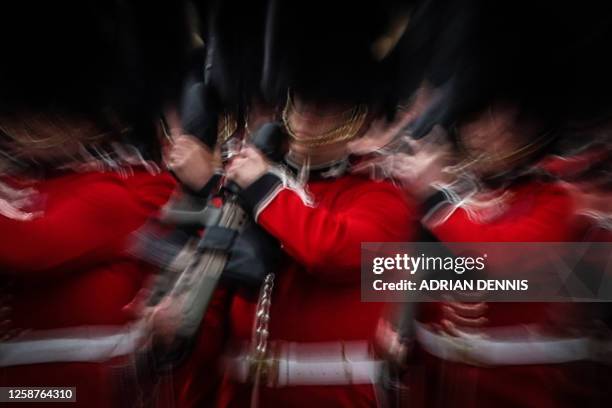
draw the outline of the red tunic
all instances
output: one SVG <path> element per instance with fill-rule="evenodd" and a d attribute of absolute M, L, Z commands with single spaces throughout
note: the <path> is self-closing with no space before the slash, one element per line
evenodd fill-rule
<path fill-rule="evenodd" d="M 592 363 L 580 361 L 558 364 L 509 365 L 490 367 L 483 367 L 476 364 L 452 362 L 430 355 L 421 344 L 417 354 L 420 365 L 410 377 L 412 397 L 415 401 L 412 406 L 441 407 L 548 407 L 575 406 L 593 401 L 595 389 L 589 382 L 594 373 Z M 443 242 L 546 242 L 581 241 L 584 230 L 576 221 L 573 199 L 568 191 L 556 184 L 533 181 L 511 188 L 512 198 L 507 209 L 498 217 L 485 223 L 475 222 L 464 209 L 459 209 L 442 224 L 433 227 L 432 233 Z M 488 303 L 482 317 L 487 319 L 481 326 L 482 332 L 495 327 L 514 327 L 517 333 L 527 325 L 534 325 L 547 331 L 549 321 L 557 309 L 562 310 L 568 304 L 530 303 Z M 434 332 L 438 331 L 444 317 L 442 303 L 422 304 L 417 321 Z M 529 334 L 522 340 L 529 341 Z"/>
<path fill-rule="evenodd" d="M 335 343 L 372 340 L 384 304 L 362 303 L 360 299 L 360 250 L 362 242 L 405 241 L 414 239 L 416 231 L 413 223 L 416 218 L 415 209 L 404 200 L 401 193 L 390 183 L 372 181 L 356 175 L 345 175 L 336 178 L 311 181 L 306 186 L 313 200 L 312 204 L 307 204 L 295 190 L 288 188 L 269 189 L 254 202 L 258 215 L 257 222 L 279 240 L 287 255 L 284 265 L 276 275 L 272 298 L 269 343 L 290 342 L 306 344 L 325 342 Z M 320 378 L 320 385 L 289 385 L 281 387 L 260 387 L 259 404 L 264 407 L 361 407 L 376 405 L 372 384 L 346 385 L 327 385 L 324 378 Z M 255 312 L 255 301 L 236 296 L 231 307 L 231 340 L 234 345 L 247 345 L 251 338 Z M 250 405 L 252 384 L 240 383 L 227 376 L 221 388 L 219 406 L 245 407 Z"/>
<path fill-rule="evenodd" d="M 44 213 L 39 217 L 25 222 L 0 216 L 0 278 L 9 284 L 5 289 L 11 296 L 9 317 L 10 328 L 27 330 L 24 334 L 9 340 L 15 342 L 30 338 L 34 334 L 48 340 L 55 338 L 65 339 L 77 335 L 92 339 L 100 338 L 97 329 L 114 331 L 123 327 L 133 318 L 121 309 L 132 300 L 150 269 L 129 256 L 125 250 L 131 233 L 137 229 L 167 201 L 174 187 L 174 180 L 168 174 L 152 175 L 142 170 L 134 170 L 134 174 L 124 178 L 113 172 L 66 173 L 33 184 L 44 200 Z M 71 362 L 64 362 L 60 356 L 57 362 L 18 364 L 9 362 L 0 367 L 0 386 L 76 386 L 77 403 L 65 406 L 100 407 L 114 406 L 111 383 L 113 379 L 109 365 L 101 361 L 84 361 L 78 356 Z M 76 342 L 75 352 L 95 352 L 93 343 Z M 55 336 L 48 331 L 66 328 Z"/>

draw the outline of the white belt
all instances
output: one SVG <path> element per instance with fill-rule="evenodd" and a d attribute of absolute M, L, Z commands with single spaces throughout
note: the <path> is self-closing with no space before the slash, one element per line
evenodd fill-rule
<path fill-rule="evenodd" d="M 591 339 L 582 337 L 576 338 L 559 338 L 540 336 L 531 336 L 524 340 L 512 339 L 493 339 L 471 334 L 465 334 L 459 337 L 436 333 L 428 329 L 422 324 L 416 323 L 416 336 L 418 341 L 427 352 L 443 360 L 463 363 L 478 366 L 527 365 L 536 364 L 551 364 L 564 363 L 589 359 L 592 353 Z"/>
<path fill-rule="evenodd" d="M 99 362 L 131 353 L 140 345 L 143 333 L 141 326 L 136 325 L 129 327 L 125 326 L 117 327 L 101 326 L 72 328 L 29 332 L 26 336 L 22 336 L 15 340 L 0 343 L 0 367 L 43 363 L 66 362 Z"/>
<path fill-rule="evenodd" d="M 272 387 L 278 387 L 304 385 L 337 385 L 360 384 L 372 384 L 376 383 L 382 368 L 382 361 L 372 359 L 368 350 L 368 342 L 337 342 L 333 343 L 284 343 L 278 352 L 274 356 L 261 361 L 255 361 L 246 353 L 226 359 L 226 369 L 232 379 L 239 382 L 252 381 L 254 373 L 259 363 L 264 372 L 262 384 Z"/>

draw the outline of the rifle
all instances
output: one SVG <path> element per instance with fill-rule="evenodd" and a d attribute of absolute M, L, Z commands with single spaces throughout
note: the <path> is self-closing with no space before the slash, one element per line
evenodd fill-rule
<path fill-rule="evenodd" d="M 144 328 L 143 345 L 135 356 L 127 376 L 122 374 L 122 389 L 128 384 L 141 392 L 140 399 L 151 399 L 152 393 L 147 390 L 154 389 L 162 375 L 179 366 L 190 354 L 200 326 L 214 292 L 221 280 L 225 279 L 242 286 L 259 287 L 280 257 L 280 247 L 275 239 L 254 223 L 241 204 L 239 195 L 240 189 L 234 182 L 219 186 L 219 193 L 209 196 L 202 206 L 194 208 L 192 203 L 179 202 L 163 212 L 161 219 L 163 223 L 193 231 L 205 229 L 201 237 L 183 232 L 179 233 L 181 245 L 174 245 L 174 249 L 165 249 L 170 255 L 161 256 L 166 264 L 156 279 L 146 303 L 148 311 L 142 322 Z M 253 135 L 252 142 L 258 149 L 268 156 L 275 154 L 282 144 L 284 135 L 279 124 L 265 124 Z M 155 326 L 152 321 L 161 309 L 168 316 L 176 317 L 174 332 L 162 338 L 155 333 Z M 153 238 L 145 239 L 144 247 L 150 245 L 154 248 L 165 247 Z M 145 254 L 160 257 L 149 248 Z M 223 205 L 217 204 L 220 198 Z"/>

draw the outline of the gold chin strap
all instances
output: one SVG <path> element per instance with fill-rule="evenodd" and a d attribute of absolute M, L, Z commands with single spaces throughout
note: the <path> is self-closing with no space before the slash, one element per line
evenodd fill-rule
<path fill-rule="evenodd" d="M 234 135 L 238 127 L 237 121 L 234 115 L 226 112 L 220 115 L 218 126 L 217 135 L 218 143 L 222 144 L 227 141 L 230 137 Z"/>
<path fill-rule="evenodd" d="M 282 113 L 282 118 L 285 128 L 292 139 L 297 143 L 307 147 L 316 147 L 329 145 L 354 138 L 363 126 L 368 113 L 368 109 L 366 105 L 358 105 L 338 115 L 321 117 L 323 118 L 338 117 L 340 123 L 332 128 L 321 131 L 308 132 L 295 130 L 292 125 L 292 120 L 295 115 L 301 116 L 295 108 L 290 94 L 288 94 L 287 101 Z"/>
<path fill-rule="evenodd" d="M 547 131 L 542 134 L 534 141 L 518 148 L 504 155 L 489 156 L 481 155 L 477 157 L 472 157 L 468 159 L 472 165 L 482 162 L 494 163 L 499 162 L 517 162 L 534 153 L 552 141 L 555 136 L 553 131 Z"/>
<path fill-rule="evenodd" d="M 30 151 L 44 151 L 64 148 L 67 145 L 72 145 L 76 143 L 93 144 L 104 140 L 116 133 L 112 131 L 104 131 L 98 128 L 94 122 L 87 120 L 80 120 L 74 121 L 69 118 L 65 118 L 60 115 L 51 113 L 46 113 L 14 118 L 10 121 L 0 117 L 0 133 L 19 148 Z M 128 127 L 116 130 L 117 135 L 130 131 Z"/>

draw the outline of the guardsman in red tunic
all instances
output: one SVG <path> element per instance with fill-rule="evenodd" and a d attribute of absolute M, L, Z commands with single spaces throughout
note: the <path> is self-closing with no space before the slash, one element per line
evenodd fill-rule
<path fill-rule="evenodd" d="M 144 5 L 112 3 L 63 1 L 35 4 L 13 4 L 0 12 L 5 20 L 16 23 L 0 26 L 0 48 L 4 57 L 0 69 L 0 386 L 23 387 L 63 386 L 76 388 L 76 403 L 57 404 L 61 406 L 104 407 L 120 405 L 113 392 L 117 385 L 116 366 L 123 365 L 140 341 L 139 330 L 131 314 L 124 310 L 152 269 L 132 257 L 127 251 L 132 232 L 140 228 L 168 199 L 176 183 L 149 160 L 160 157 L 154 125 L 161 108 L 175 99 L 186 58 L 187 27 L 182 1 L 161 1 Z"/>
<path fill-rule="evenodd" d="M 233 296 L 229 312 L 229 340 L 222 361 L 223 378 L 217 405 L 242 407 L 259 404 L 266 407 L 303 406 L 376 406 L 375 383 L 379 377 L 382 364 L 373 351 L 372 341 L 383 304 L 360 302 L 360 251 L 362 242 L 403 241 L 414 239 L 415 209 L 391 183 L 348 173 L 347 142 L 365 132 L 370 116 L 366 105 L 347 106 L 329 103 L 322 104 L 289 97 L 283 117 L 290 138 L 289 151 L 283 164 L 271 164 L 253 147 L 245 147 L 230 163 L 225 175 L 242 188 L 241 197 L 258 224 L 278 240 L 286 255 L 279 270 L 270 272 L 258 297 Z M 212 378 L 214 367 L 204 366 L 198 369 Z M 204 342 L 222 334 L 202 335 Z M 209 313 L 204 324 L 212 319 Z"/>
<path fill-rule="evenodd" d="M 242 187 L 242 199 L 254 220 L 280 243 L 284 252 L 282 266 L 270 274 L 260 292 L 249 297 L 237 292 L 231 300 L 226 332 L 220 324 L 217 331 L 202 329 L 199 353 L 188 362 L 193 368 L 195 358 L 203 362 L 181 390 L 181 404 L 209 403 L 213 397 L 199 393 L 198 382 L 214 381 L 215 357 L 221 357 L 223 380 L 216 403 L 220 406 L 242 407 L 259 404 L 264 407 L 305 406 L 375 406 L 374 386 L 382 365 L 370 346 L 383 305 L 360 302 L 360 250 L 362 241 L 403 241 L 415 239 L 415 209 L 391 183 L 349 173 L 347 143 L 365 132 L 372 119 L 394 113 L 402 87 L 398 82 L 404 60 L 395 51 L 408 23 L 408 7 L 395 1 L 383 1 L 378 7 L 346 1 L 334 3 L 316 0 L 307 3 L 255 2 L 250 6 L 265 5 L 243 24 L 254 29 L 247 38 L 240 35 L 243 23 L 236 25 L 234 3 L 225 1 L 207 38 L 210 50 L 206 68 L 223 110 L 235 114 L 234 120 L 253 130 L 258 102 L 276 108 L 276 118 L 287 101 L 283 117 L 290 140 L 289 156 L 282 163 L 270 164 L 253 147 L 245 147 L 225 168 L 227 178 Z M 176 172 L 181 180 L 194 180 L 198 165 Z M 215 354 L 218 338 L 229 337 L 224 355 Z M 202 148 L 183 142 L 185 157 Z M 218 319 L 209 309 L 203 325 Z M 219 131 L 233 121 L 219 120 Z"/>
<path fill-rule="evenodd" d="M 6 173 L 2 180 L 0 206 L 0 266 L 2 325 L 0 329 L 0 385 L 15 387 L 75 387 L 76 401 L 65 406 L 100 407 L 118 406 L 120 398 L 131 396 L 116 394 L 118 374 L 114 367 L 126 361 L 140 343 L 142 334 L 130 314 L 123 310 L 141 287 L 151 268 L 128 255 L 131 233 L 141 227 L 168 199 L 175 185 L 171 176 L 161 172 L 155 164 L 145 160 L 133 146 L 113 143 L 112 132 L 83 117 L 65 117 L 49 111 L 35 116 L 23 113 L 1 118 L 0 125 L 5 136 L 3 148 L 23 165 L 19 170 Z"/>
<path fill-rule="evenodd" d="M 414 364 L 406 378 L 412 406 L 439 407 L 453 406 L 462 407 L 524 407 L 590 406 L 601 403 L 602 389 L 588 382 L 594 372 L 589 357 L 591 344 L 587 329 L 590 323 L 582 320 L 573 321 L 560 312 L 567 311 L 568 304 L 534 303 L 478 303 L 447 302 L 421 304 L 415 312 L 415 345 L 410 362 Z M 535 164 L 551 141 L 549 133 L 541 132 L 541 123 L 533 117 L 523 114 L 513 105 L 495 101 L 491 106 L 467 119 L 459 127 L 458 144 L 468 159 L 464 162 L 451 168 L 442 147 L 432 150 L 425 147 L 405 162 L 404 182 L 426 196 L 423 223 L 440 242 L 569 242 L 582 240 L 585 229 L 581 222 L 577 222 L 575 201 L 571 190 L 543 175 Z M 463 178 L 449 170 L 462 169 Z M 580 309 L 579 303 L 568 307 Z M 418 180 L 428 180 L 427 186 Z"/>

